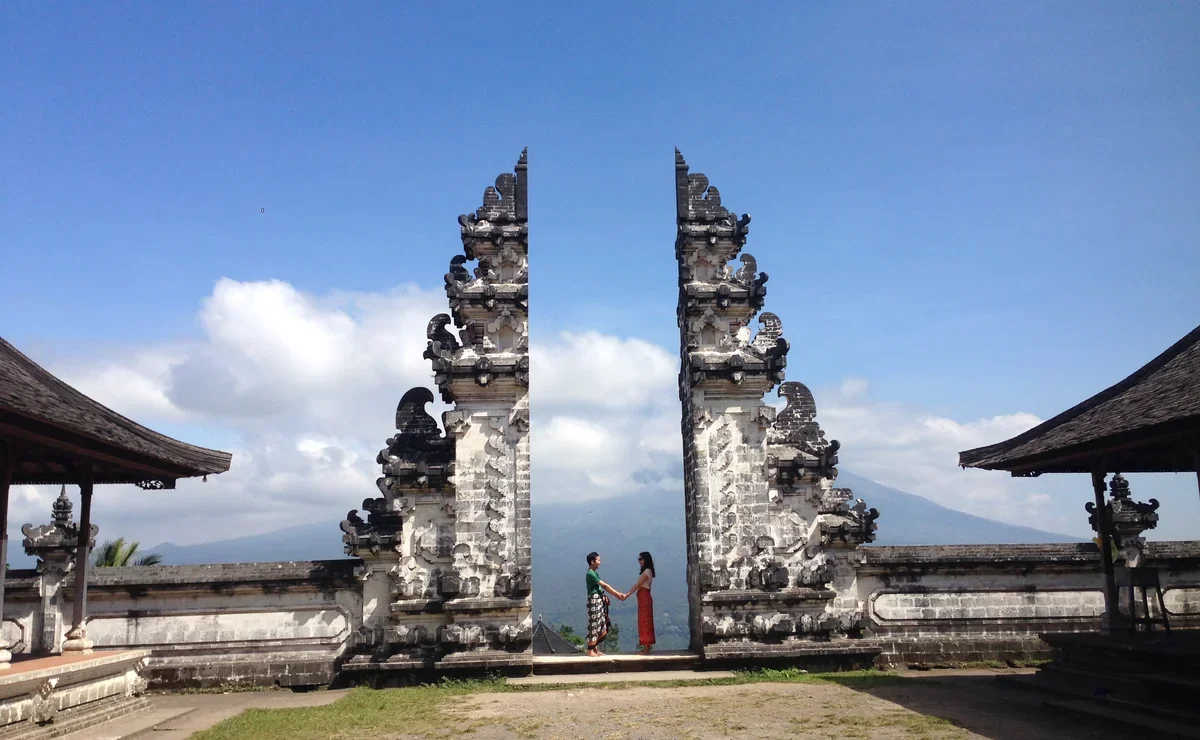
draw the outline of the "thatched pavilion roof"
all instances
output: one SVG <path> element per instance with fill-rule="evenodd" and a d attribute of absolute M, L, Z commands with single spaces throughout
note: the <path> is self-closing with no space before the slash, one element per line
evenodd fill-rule
<path fill-rule="evenodd" d="M 12 484 L 78 483 L 81 467 L 90 465 L 93 483 L 135 483 L 147 488 L 173 488 L 176 479 L 221 473 L 230 469 L 231 454 L 187 444 L 148 429 L 115 412 L 64 383 L 0 337 L 0 441 L 12 445 L 16 462 Z"/>
<path fill-rule="evenodd" d="M 1195 470 L 1200 450 L 1200 326 L 1173 345 L 1127 378 L 1023 434 L 997 444 L 960 452 L 960 466 L 1009 471 L 1015 476 L 1029 476 L 1049 472 L 1091 472 L 1099 460 L 1108 472 L 1178 472 Z"/>

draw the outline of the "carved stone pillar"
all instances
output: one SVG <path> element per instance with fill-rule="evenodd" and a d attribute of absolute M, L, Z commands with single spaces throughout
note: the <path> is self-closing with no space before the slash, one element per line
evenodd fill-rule
<path fill-rule="evenodd" d="M 59 496 L 52 505 L 52 520 L 50 524 L 36 527 L 28 523 L 22 526 L 21 532 L 26 536 L 23 545 L 26 554 L 37 558 L 37 570 L 39 574 L 40 606 L 38 622 L 35 628 L 33 652 L 61 653 L 63 636 L 67 626 L 64 611 L 63 589 L 75 568 L 80 530 L 79 525 L 72 521 L 72 505 L 63 486 Z M 90 525 L 89 555 L 99 529 L 96 525 Z"/>
<path fill-rule="evenodd" d="M 834 488 L 838 443 L 826 441 L 815 420 L 816 407 L 809 390 L 799 383 L 783 383 L 778 392 L 788 403 L 781 412 L 763 403 L 764 395 L 784 380 L 789 346 L 777 315 L 762 312 L 768 275 L 758 272 L 756 259 L 741 251 L 748 237 L 750 216 L 739 217 L 722 206 L 720 194 L 704 175 L 692 173 L 676 151 L 677 238 L 675 248 L 679 271 L 678 322 L 681 340 L 680 394 L 683 416 L 685 498 L 692 647 L 708 658 L 784 657 L 810 651 L 812 640 L 860 632 L 861 613 L 854 590 L 853 551 L 859 543 L 872 541 L 877 513 L 859 502 L 850 506 L 851 492 Z"/>

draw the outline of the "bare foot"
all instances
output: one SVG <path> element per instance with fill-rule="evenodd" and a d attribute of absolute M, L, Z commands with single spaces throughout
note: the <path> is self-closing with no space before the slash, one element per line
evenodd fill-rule
<path fill-rule="evenodd" d="M 585 653 L 589 657 L 599 657 L 600 653 L 594 649 L 590 649 Z"/>

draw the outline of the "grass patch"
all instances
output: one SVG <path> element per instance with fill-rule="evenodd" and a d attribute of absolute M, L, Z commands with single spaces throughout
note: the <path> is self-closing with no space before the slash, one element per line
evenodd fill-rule
<path fill-rule="evenodd" d="M 665 688 L 681 686 L 714 686 L 762 683 L 807 683 L 830 682 L 853 688 L 863 688 L 910 680 L 876 670 L 814 675 L 798 669 L 764 669 L 743 672 L 731 677 L 692 680 L 520 685 L 512 685 L 499 678 L 471 680 L 447 680 L 434 684 L 394 689 L 357 688 L 332 704 L 320 707 L 277 709 L 250 709 L 194 736 L 193 740 L 230 740 L 252 737 L 261 740 L 313 740 L 361 738 L 364 733 L 402 733 L 409 736 L 445 737 L 473 732 L 477 728 L 452 711 L 454 697 L 478 693 L 530 692 L 575 690 L 611 690 L 643 686 Z M 508 728 L 521 737 L 532 737 L 542 724 L 532 719 Z"/>
<path fill-rule="evenodd" d="M 919 663 L 911 664 L 907 667 L 916 670 L 928 670 L 935 669 L 939 670 L 952 669 L 995 669 L 1018 668 L 1037 668 L 1052 662 L 1046 659 L 1018 660 L 992 660 L 938 663 Z"/>
<path fill-rule="evenodd" d="M 337 701 L 325 706 L 281 709 L 250 709 L 192 737 L 196 740 L 232 740 L 252 737 L 261 740 L 307 740 L 360 738 L 364 732 L 400 731 L 412 735 L 442 734 L 460 731 L 455 727 L 464 723 L 448 712 L 450 704 L 447 700 L 456 696 L 502 689 L 502 681 L 490 680 L 446 681 L 438 684 L 399 689 L 378 690 L 366 688 L 355 689 Z"/>
<path fill-rule="evenodd" d="M 834 736 L 848 738 L 869 738 L 872 730 L 885 729 L 903 729 L 905 737 L 951 739 L 965 736 L 966 731 L 948 719 L 906 711 L 893 711 L 864 715 L 856 712 L 828 713 L 807 718 L 794 718 L 789 722 L 797 734 L 816 729 L 828 730 Z"/>

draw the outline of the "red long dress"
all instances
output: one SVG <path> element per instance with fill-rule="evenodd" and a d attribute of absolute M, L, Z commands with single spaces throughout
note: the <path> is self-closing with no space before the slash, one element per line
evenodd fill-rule
<path fill-rule="evenodd" d="M 642 587 L 637 590 L 638 618 L 639 642 L 642 645 L 653 645 L 655 641 L 655 633 L 652 595 L 648 587 Z"/>

